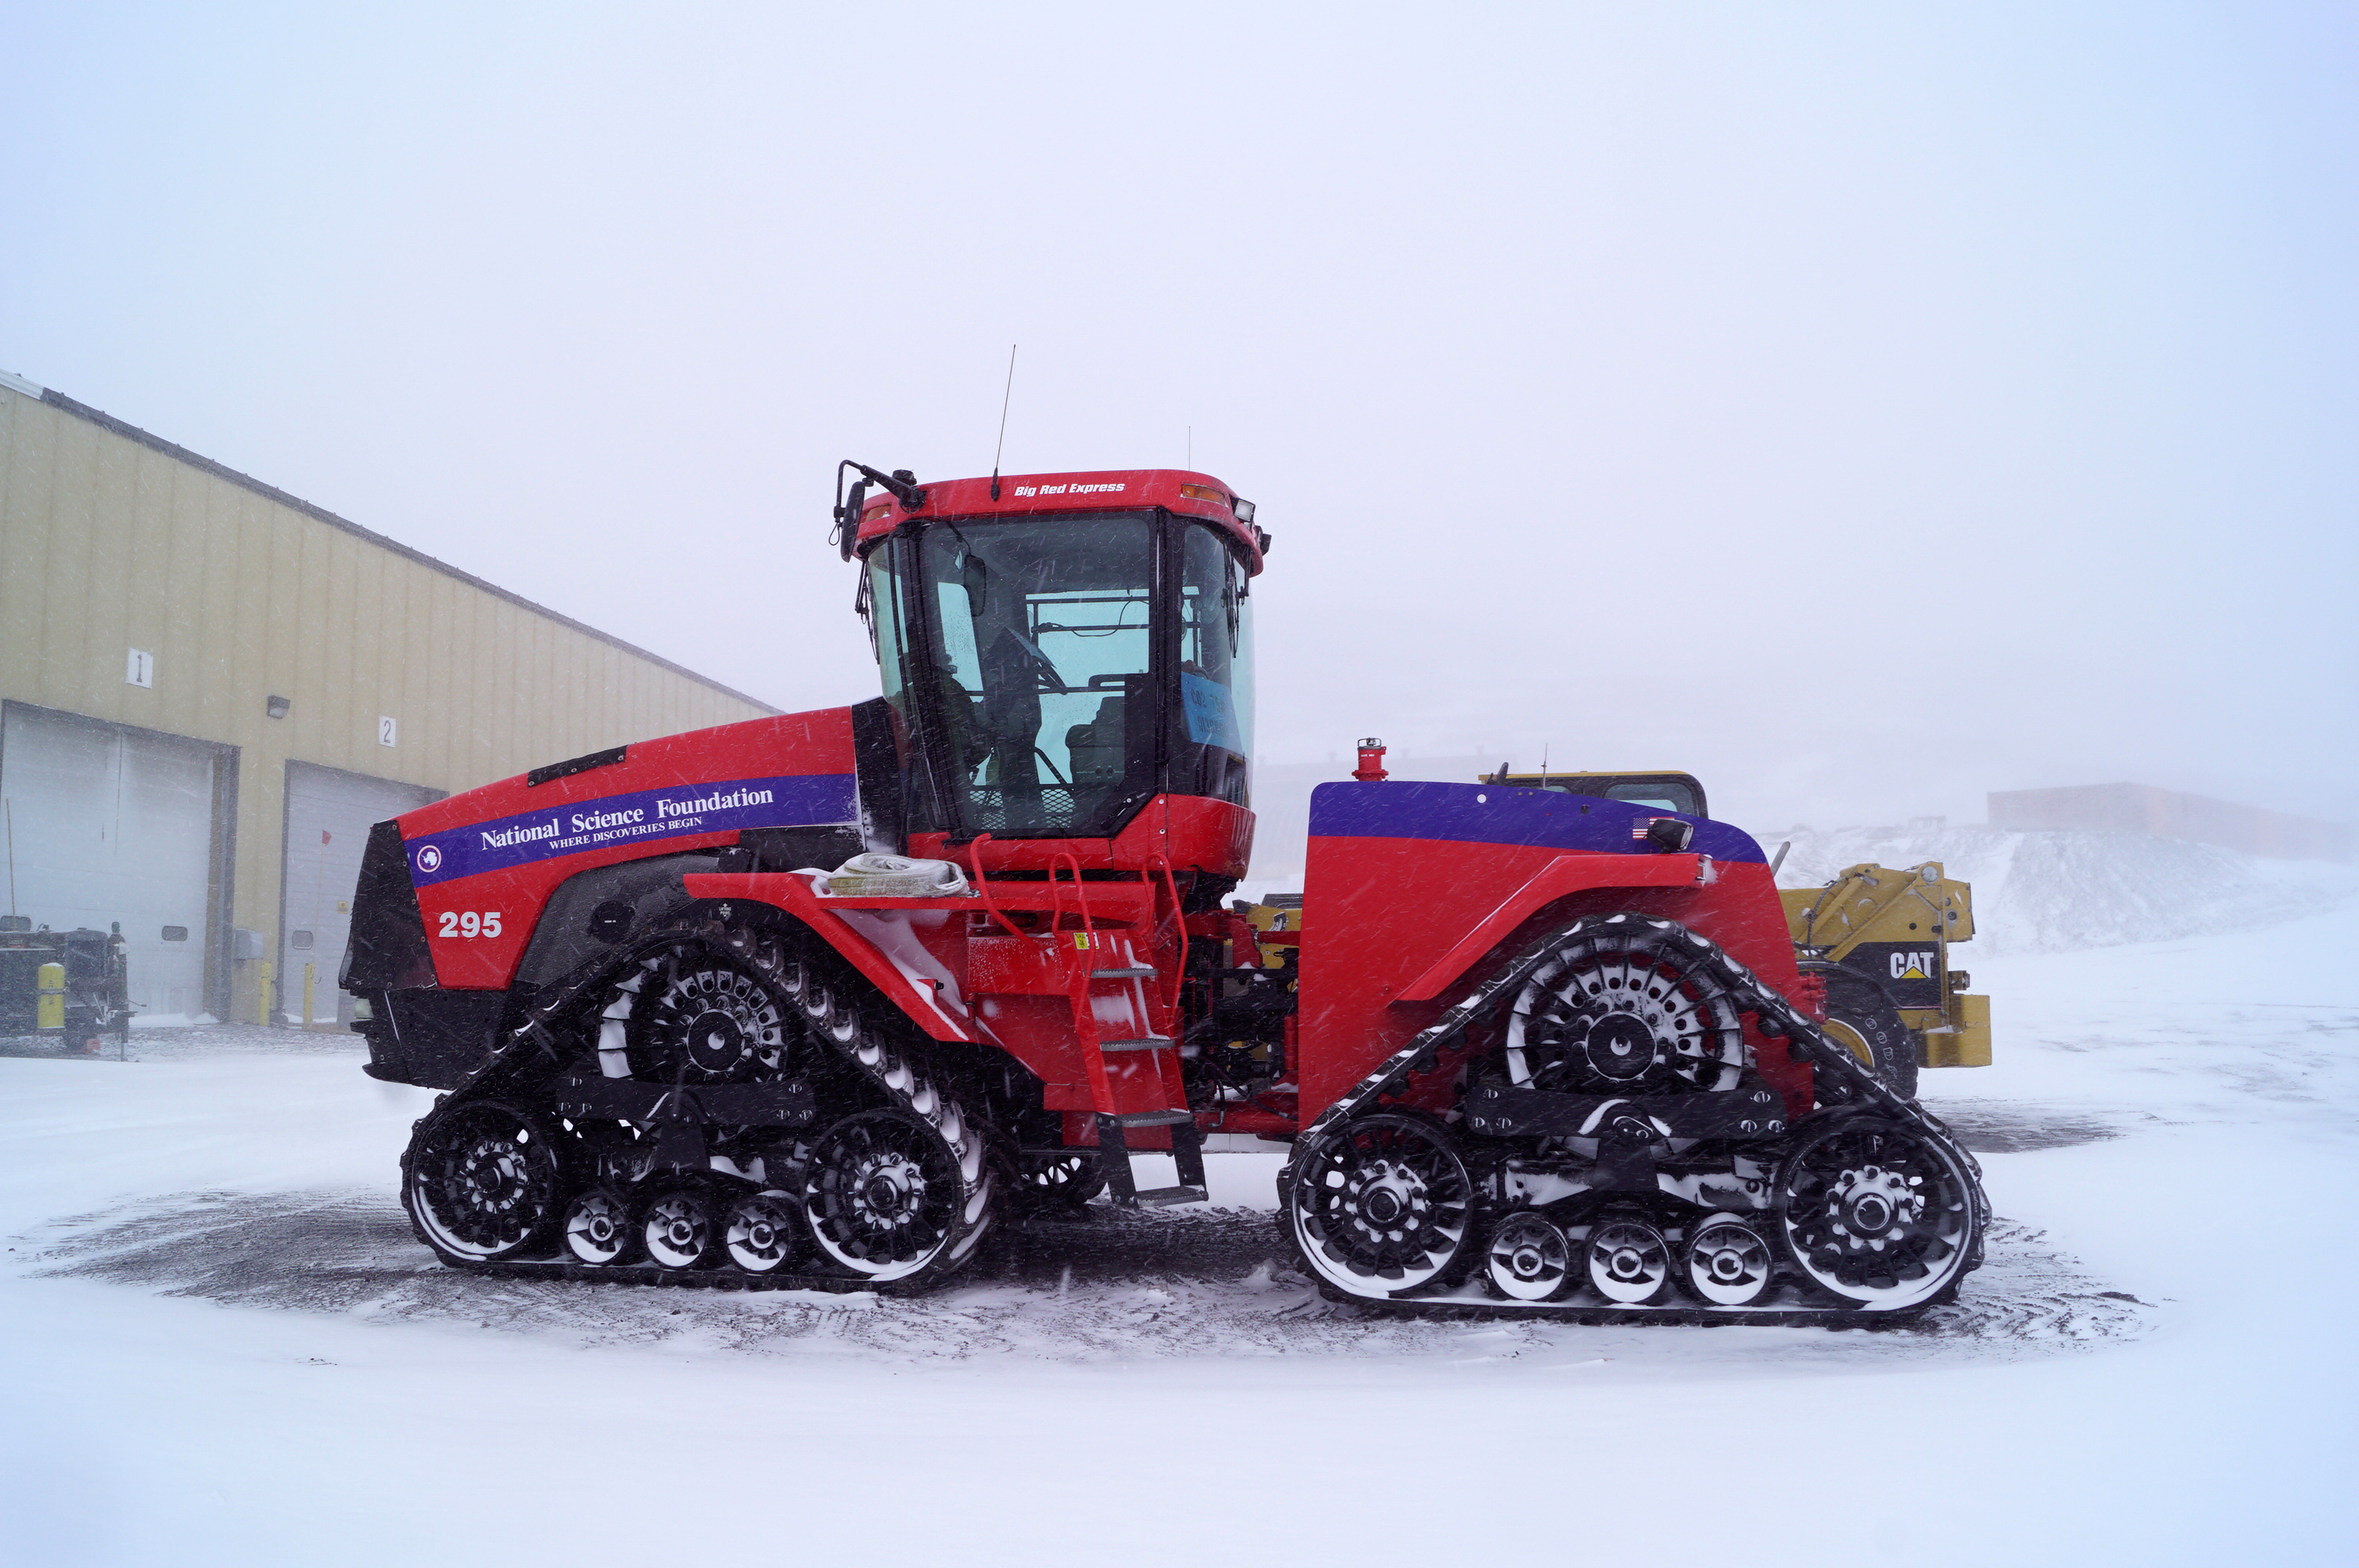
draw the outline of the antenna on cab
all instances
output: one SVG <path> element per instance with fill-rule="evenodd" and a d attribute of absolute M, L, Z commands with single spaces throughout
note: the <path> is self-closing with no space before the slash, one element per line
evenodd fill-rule
<path fill-rule="evenodd" d="M 1017 345 L 1011 344 L 1010 356 L 1003 398 L 1003 410 L 997 445 L 995 451 L 995 459 L 989 497 L 995 503 L 1000 499 L 1000 470 L 1009 401 L 1012 395 L 1012 380 Z"/>

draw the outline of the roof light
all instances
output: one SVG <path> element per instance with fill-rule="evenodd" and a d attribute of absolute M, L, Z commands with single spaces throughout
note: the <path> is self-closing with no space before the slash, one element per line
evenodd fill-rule
<path fill-rule="evenodd" d="M 1214 487 L 1192 483 L 1184 483 L 1179 488 L 1181 497 L 1214 503 L 1224 508 L 1232 508 L 1231 498 L 1224 492 Z"/>

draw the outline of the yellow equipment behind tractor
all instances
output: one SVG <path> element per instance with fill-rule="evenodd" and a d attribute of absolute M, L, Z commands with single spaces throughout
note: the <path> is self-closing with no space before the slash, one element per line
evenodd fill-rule
<path fill-rule="evenodd" d="M 1969 994 L 1970 976 L 1951 967 L 1951 946 L 1974 935 L 1970 885 L 1946 877 L 1939 861 L 1908 869 L 1857 864 L 1821 888 L 1780 888 L 1779 894 L 1803 972 L 1819 976 L 1827 986 L 1827 1031 L 1903 1093 L 1914 1097 L 1919 1067 L 1984 1066 L 1993 1061 L 1988 996 Z M 1692 775 L 1677 771 L 1511 773 L 1506 767 L 1479 782 L 1554 791 L 1648 806 L 1683 816 L 1708 816 L 1703 787 Z"/>

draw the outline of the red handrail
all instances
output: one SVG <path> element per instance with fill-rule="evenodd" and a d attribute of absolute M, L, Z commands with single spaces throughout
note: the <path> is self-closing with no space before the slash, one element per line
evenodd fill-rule
<path fill-rule="evenodd" d="M 974 871 L 974 884 L 990 915 L 1012 935 L 1021 937 L 1026 935 L 996 905 L 989 891 L 987 875 L 984 871 L 981 851 L 991 837 L 986 832 L 979 837 L 969 845 Z"/>
<path fill-rule="evenodd" d="M 1170 995 L 1164 1002 L 1166 1009 L 1176 1016 L 1184 979 L 1189 946 L 1186 918 L 1172 870 L 1165 857 L 1158 855 L 1150 858 L 1147 863 L 1149 872 L 1159 868 L 1173 902 L 1173 914 L 1179 935 L 1179 959 L 1171 985 Z"/>
<path fill-rule="evenodd" d="M 1072 868 L 1074 886 L 1084 933 L 1094 933 L 1094 921 L 1088 902 L 1081 867 L 1075 855 L 1069 851 L 1060 851 L 1053 857 L 1050 871 L 1051 889 L 1061 889 L 1056 874 L 1060 865 L 1069 865 Z M 1061 914 L 1061 892 L 1054 893 L 1054 906 L 1060 917 Z"/>

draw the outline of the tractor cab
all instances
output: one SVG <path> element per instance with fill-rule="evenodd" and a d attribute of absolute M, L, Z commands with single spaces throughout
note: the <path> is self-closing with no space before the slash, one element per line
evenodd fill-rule
<path fill-rule="evenodd" d="M 943 841 L 1117 839 L 1153 801 L 1177 796 L 1246 808 L 1253 714 L 1250 584 L 1269 538 L 1252 524 L 1253 508 L 1208 475 L 1168 470 L 1021 476 L 929 484 L 865 469 L 837 513 L 845 550 L 864 561 L 858 607 L 866 621 L 899 741 L 906 826 L 912 838 L 940 833 Z M 1172 863 L 1233 876 L 1189 856 L 1174 842 Z"/>

